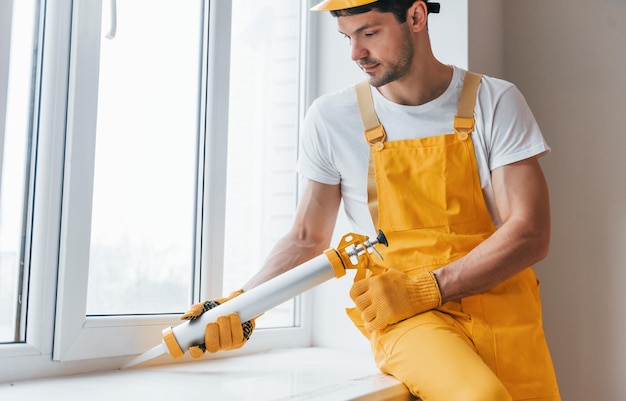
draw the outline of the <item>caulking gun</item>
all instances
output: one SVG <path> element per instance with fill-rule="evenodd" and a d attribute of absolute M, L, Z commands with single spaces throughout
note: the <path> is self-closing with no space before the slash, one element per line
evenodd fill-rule
<path fill-rule="evenodd" d="M 205 312 L 198 319 L 186 321 L 173 328 L 169 327 L 163 330 L 161 343 L 132 360 L 125 367 L 133 366 L 167 353 L 174 358 L 180 358 L 191 345 L 204 342 L 205 327 L 207 323 L 216 321 L 218 317 L 234 312 L 238 313 L 243 322 L 257 317 L 272 308 L 334 277 L 339 278 L 343 276 L 348 268 L 357 269 L 357 275 L 364 275 L 366 269 L 374 270 L 383 268 L 372 256 L 374 252 L 382 261 L 382 257 L 375 248 L 375 244 L 389 245 L 382 231 L 379 231 L 378 236 L 372 240 L 367 237 L 352 233 L 344 235 L 336 249 L 331 247 L 318 256 L 272 279 L 267 281 L 216 307 Z"/>

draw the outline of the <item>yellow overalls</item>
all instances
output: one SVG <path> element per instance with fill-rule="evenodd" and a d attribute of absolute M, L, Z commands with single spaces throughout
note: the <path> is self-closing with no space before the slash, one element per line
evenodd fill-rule
<path fill-rule="evenodd" d="M 515 276 L 484 293 L 443 304 L 438 308 L 394 324 L 379 332 L 366 333 L 359 315 L 353 310 L 348 313 L 355 323 L 370 340 L 378 368 L 402 380 L 412 393 L 425 401 L 560 400 L 556 379 L 543 331 L 538 283 L 530 267 Z M 401 269 L 410 274 L 436 269 L 463 256 L 491 235 L 495 230 L 483 198 L 471 135 L 474 123 L 473 112 L 481 76 L 467 73 L 454 124 L 454 133 L 431 137 L 387 142 L 385 133 L 375 113 L 369 85 L 365 81 L 356 87 L 366 138 L 371 145 L 370 174 L 374 171 L 368 190 L 374 221 L 387 237 L 389 248 L 380 247 L 386 265 Z"/>

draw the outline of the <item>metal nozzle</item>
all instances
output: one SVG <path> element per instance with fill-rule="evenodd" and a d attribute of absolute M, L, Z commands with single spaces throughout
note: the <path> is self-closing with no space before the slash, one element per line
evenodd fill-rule
<path fill-rule="evenodd" d="M 382 230 L 379 230 L 376 238 L 372 240 L 366 239 L 362 244 L 352 245 L 345 250 L 350 257 L 352 263 L 356 265 L 358 262 L 358 256 L 366 252 L 374 252 L 382 261 L 383 259 L 382 255 L 378 252 L 374 246 L 379 243 L 383 245 L 388 246 L 387 240 Z"/>

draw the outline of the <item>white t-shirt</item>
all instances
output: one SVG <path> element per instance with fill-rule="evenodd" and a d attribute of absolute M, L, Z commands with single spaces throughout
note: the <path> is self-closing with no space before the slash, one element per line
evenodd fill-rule
<path fill-rule="evenodd" d="M 370 148 L 365 139 L 354 87 L 350 86 L 338 92 L 320 97 L 310 107 L 303 125 L 297 170 L 303 177 L 325 184 L 340 184 L 346 214 L 355 231 L 360 234 L 375 236 L 375 231 L 367 204 L 367 172 Z M 472 135 L 482 189 L 490 215 L 496 227 L 502 224 L 495 205 L 490 172 L 499 167 L 550 151 L 534 118 L 523 96 L 513 84 L 499 79 L 483 76 L 479 90 L 475 113 L 475 130 Z M 392 103 L 372 87 L 375 110 L 387 134 L 387 141 L 434 136 L 453 133 L 453 123 L 466 71 L 455 66 L 451 83 L 441 96 L 423 105 L 409 106 Z"/>

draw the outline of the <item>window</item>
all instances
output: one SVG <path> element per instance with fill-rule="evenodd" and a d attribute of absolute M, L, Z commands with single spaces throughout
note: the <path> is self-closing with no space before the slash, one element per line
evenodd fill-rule
<path fill-rule="evenodd" d="M 0 266 L 11 265 L 10 279 L 0 281 L 0 335 L 0 342 L 24 342 L 24 348 L 11 348 L 10 355 L 65 361 L 127 356 L 145 351 L 160 341 L 162 327 L 178 324 L 178 316 L 193 302 L 218 296 L 238 288 L 259 268 L 269 249 L 291 224 L 297 197 L 296 159 L 298 126 L 306 105 L 301 70 L 304 4 L 290 0 L 235 0 L 228 2 L 201 0 L 105 0 L 101 2 L 12 1 L 0 3 L 12 13 L 0 13 L 0 29 L 11 30 L 11 45 L 18 38 L 25 57 L 8 56 L 6 34 L 0 37 L 0 82 L 9 82 L 6 109 L 0 108 L 3 166 L 9 163 L 7 155 L 23 157 L 11 161 L 11 180 L 0 181 L 3 196 L 18 187 L 20 196 L 0 204 L 1 215 L 21 216 L 16 223 L 4 218 L 0 222 Z M 259 318 L 257 328 L 273 328 L 271 335 L 258 329 L 248 347 L 250 351 L 279 344 L 308 345 L 308 329 L 301 324 L 300 305 L 292 300 Z M 10 113 L 23 127 L 9 130 L 8 108 L 21 106 L 21 113 Z M 27 78 L 10 75 L 15 62 L 21 63 L 15 70 Z M 28 100 L 14 98 L 10 93 L 28 94 Z M 16 364 L 12 370 L 26 369 L 29 364 Z M 0 359 L 10 349 L 0 345 Z M 40 37 L 46 48 L 37 48 Z"/>
<path fill-rule="evenodd" d="M 196 234 L 194 218 L 203 211 L 195 205 L 201 159 L 199 153 L 199 91 L 201 85 L 202 1 L 189 1 L 171 8 L 169 1 L 144 0 L 122 3 L 116 7 L 116 35 L 109 34 L 112 21 L 104 10 L 100 49 L 94 177 L 87 315 L 145 314 L 183 311 L 193 299 L 195 249 L 201 247 Z M 224 283 L 226 293 L 241 286 L 259 267 L 272 244 L 290 227 L 296 200 L 296 176 L 294 172 L 297 146 L 299 87 L 299 3 L 291 1 L 236 0 L 232 2 L 234 18 L 231 29 L 228 137 L 222 139 L 228 146 L 227 160 Z M 282 309 L 285 319 L 275 324 L 292 327 L 294 310 L 291 302 Z M 261 328 L 270 320 L 271 313 L 259 322 Z M 173 29 L 162 29 L 166 21 Z"/>

